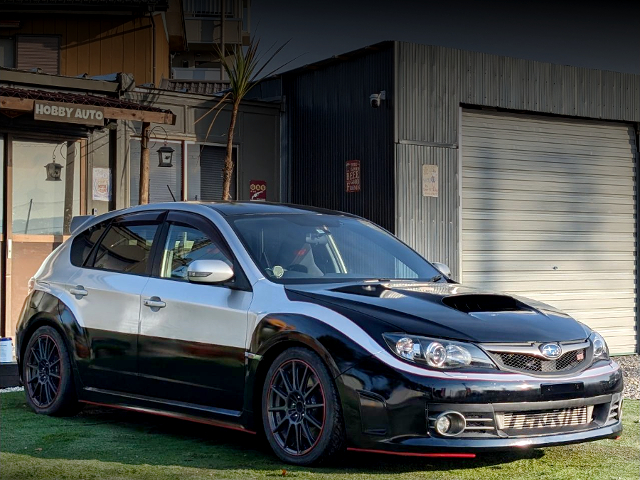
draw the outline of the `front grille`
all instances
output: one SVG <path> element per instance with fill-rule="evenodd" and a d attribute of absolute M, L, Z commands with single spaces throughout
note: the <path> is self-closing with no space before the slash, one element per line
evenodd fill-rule
<path fill-rule="evenodd" d="M 593 414 L 593 406 L 583 406 L 571 408 L 548 410 L 513 412 L 497 413 L 496 416 L 499 430 L 524 430 L 544 428 L 558 428 L 572 426 L 582 426 L 591 423 Z"/>
<path fill-rule="evenodd" d="M 578 349 L 567 353 L 554 360 L 548 360 L 530 355 L 515 353 L 495 353 L 495 355 L 505 367 L 516 370 L 546 373 L 551 373 L 574 369 L 580 365 L 586 358 L 586 349 Z"/>

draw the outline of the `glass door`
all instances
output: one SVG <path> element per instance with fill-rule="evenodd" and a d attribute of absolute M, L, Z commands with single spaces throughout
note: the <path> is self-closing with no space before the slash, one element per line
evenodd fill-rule
<path fill-rule="evenodd" d="M 80 213 L 80 194 L 81 164 L 80 143 L 76 141 L 60 140 L 37 140 L 13 138 L 11 142 L 11 159 L 9 163 L 7 184 L 10 188 L 7 201 L 10 217 L 7 221 L 8 230 L 6 256 L 6 275 L 7 334 L 13 336 L 20 311 L 27 293 L 28 281 L 36 272 L 46 257 L 68 237 L 72 217 Z"/>

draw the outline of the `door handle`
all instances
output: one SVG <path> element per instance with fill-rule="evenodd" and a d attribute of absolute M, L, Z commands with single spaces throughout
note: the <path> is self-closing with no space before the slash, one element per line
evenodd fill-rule
<path fill-rule="evenodd" d="M 167 304 L 158 297 L 152 297 L 149 299 L 144 299 L 143 304 L 148 307 L 153 308 L 164 308 Z"/>
<path fill-rule="evenodd" d="M 72 295 L 82 297 L 87 296 L 88 294 L 87 290 L 81 285 L 77 285 L 76 287 L 72 287 L 69 291 Z"/>

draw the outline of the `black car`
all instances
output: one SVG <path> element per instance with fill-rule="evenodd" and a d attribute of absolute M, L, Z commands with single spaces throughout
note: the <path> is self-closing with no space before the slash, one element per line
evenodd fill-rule
<path fill-rule="evenodd" d="M 548 305 L 510 296 L 477 291 L 450 280 L 443 265 L 434 266 L 387 232 L 359 217 L 303 207 L 261 203 L 173 203 L 142 206 L 95 217 L 76 217 L 72 237 L 52 253 L 35 276 L 18 325 L 18 359 L 29 405 L 37 412 L 54 415 L 72 414 L 81 403 L 99 404 L 186 419 L 265 435 L 274 452 L 283 460 L 300 465 L 319 462 L 345 450 L 424 456 L 472 456 L 479 451 L 557 445 L 620 436 L 623 378 L 601 335 Z"/>

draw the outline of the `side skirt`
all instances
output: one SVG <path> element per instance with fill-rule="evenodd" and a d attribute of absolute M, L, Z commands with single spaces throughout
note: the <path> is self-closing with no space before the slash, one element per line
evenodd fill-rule
<path fill-rule="evenodd" d="M 79 401 L 83 403 L 150 414 L 194 422 L 254 434 L 255 432 L 244 427 L 241 422 L 242 412 L 222 409 L 194 404 L 172 401 L 161 400 L 156 398 L 111 391 L 89 387 L 83 389 Z"/>

